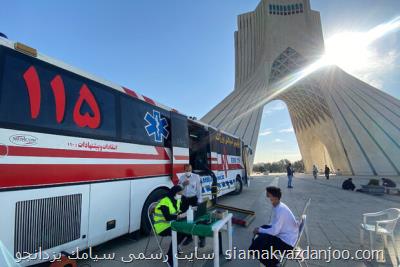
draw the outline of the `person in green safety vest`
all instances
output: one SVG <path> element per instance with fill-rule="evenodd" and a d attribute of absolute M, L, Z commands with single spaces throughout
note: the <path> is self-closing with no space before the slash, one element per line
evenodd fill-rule
<path fill-rule="evenodd" d="M 160 200 L 158 204 L 155 209 L 153 217 L 154 219 L 154 228 L 157 234 L 161 236 L 171 236 L 171 227 L 170 222 L 174 220 L 180 219 L 186 217 L 186 213 L 181 213 L 181 198 L 183 193 L 183 189 L 180 185 L 176 185 L 171 188 L 166 196 Z M 168 256 L 168 262 L 169 266 L 173 266 L 172 249 L 172 241 L 167 254 Z M 177 232 L 177 243 L 180 244 L 184 239 L 189 238 L 189 235 Z"/>

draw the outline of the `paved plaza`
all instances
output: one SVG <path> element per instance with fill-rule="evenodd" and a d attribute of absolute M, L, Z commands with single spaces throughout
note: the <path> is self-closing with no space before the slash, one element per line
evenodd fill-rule
<path fill-rule="evenodd" d="M 233 244 L 236 250 L 249 248 L 253 227 L 268 223 L 271 212 L 271 206 L 265 195 L 265 187 L 269 185 L 276 185 L 283 189 L 283 196 L 282 201 L 290 207 L 296 216 L 300 216 L 307 199 L 311 197 L 312 201 L 307 212 L 310 247 L 314 249 L 347 249 L 353 252 L 360 249 L 360 242 L 359 225 L 362 220 L 362 213 L 374 212 L 388 208 L 395 207 L 400 208 L 400 196 L 386 196 L 382 197 L 367 195 L 362 193 L 345 191 L 339 188 L 344 178 L 332 176 L 328 181 L 322 176 L 315 180 L 309 176 L 301 175 L 295 177 L 293 189 L 286 189 L 287 178 L 283 175 L 272 175 L 252 177 L 250 187 L 244 189 L 240 196 L 225 196 L 220 199 L 219 203 L 256 211 L 256 218 L 248 228 L 235 226 L 233 233 Z M 99 254 L 116 252 L 116 256 L 114 261 L 79 261 L 78 266 L 106 267 L 129 266 L 162 266 L 158 261 L 135 261 L 131 263 L 123 263 L 120 257 L 127 257 L 131 253 L 142 253 L 148 239 L 144 237 L 135 240 L 128 236 L 124 236 L 95 248 L 94 251 Z M 328 263 L 321 261 L 308 261 L 308 266 L 397 266 L 393 249 L 389 245 L 389 251 L 385 250 L 384 257 L 376 261 L 350 260 L 341 260 Z M 230 261 L 222 260 L 220 266 L 259 266 L 259 262 L 252 260 L 234 260 Z M 198 260 L 191 262 L 180 262 L 180 266 L 213 266 L 211 261 Z M 199 251 L 207 254 L 212 252 L 212 241 L 208 238 L 206 247 Z M 356 185 L 366 183 L 368 178 L 354 178 Z M 400 247 L 400 224 L 396 230 L 396 236 L 398 247 Z M 374 249 L 379 249 L 383 247 L 383 241 L 378 239 Z M 152 250 L 158 253 L 153 237 L 150 244 Z M 193 248 L 193 244 L 183 247 L 184 254 Z M 170 239 L 166 238 L 163 242 L 164 249 L 168 248 Z M 305 237 L 301 242 L 303 248 L 307 246 Z M 286 266 L 296 266 L 295 262 L 288 262 Z M 364 242 L 368 247 L 368 234 Z"/>

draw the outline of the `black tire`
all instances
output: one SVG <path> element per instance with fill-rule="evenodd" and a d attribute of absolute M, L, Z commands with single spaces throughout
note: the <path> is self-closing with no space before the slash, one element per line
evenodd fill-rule
<path fill-rule="evenodd" d="M 143 207 L 141 214 L 141 229 L 140 229 L 142 234 L 147 235 L 151 233 L 151 227 L 150 223 L 148 219 L 148 209 L 151 204 L 152 203 L 157 201 L 164 197 L 167 193 L 167 189 L 161 188 L 160 188 L 153 191 L 146 200 Z"/>
<path fill-rule="evenodd" d="M 235 186 L 235 191 L 231 192 L 232 195 L 237 195 L 241 194 L 241 193 L 243 189 L 243 182 L 240 176 L 239 175 L 236 177 Z"/>

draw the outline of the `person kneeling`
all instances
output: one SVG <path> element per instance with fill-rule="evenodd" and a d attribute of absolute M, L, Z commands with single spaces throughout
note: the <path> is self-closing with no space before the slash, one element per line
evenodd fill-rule
<path fill-rule="evenodd" d="M 264 225 L 260 227 L 256 227 L 253 232 L 256 236 L 248 250 L 259 251 L 260 256 L 259 261 L 266 266 L 276 266 L 279 262 L 279 260 L 269 253 L 275 251 L 280 251 L 283 253 L 289 250 L 293 250 L 299 233 L 299 223 L 295 218 L 292 212 L 285 204 L 280 201 L 282 194 L 280 188 L 271 186 L 266 188 L 266 194 L 272 205 L 273 206 L 271 224 L 269 225 Z M 268 251 L 268 257 L 260 257 L 264 254 L 263 251 Z"/>
<path fill-rule="evenodd" d="M 349 190 L 354 191 L 355 187 L 355 186 L 352 181 L 352 178 L 349 178 L 343 182 L 342 187 L 343 190 Z"/>
<path fill-rule="evenodd" d="M 161 236 L 171 236 L 172 232 L 170 222 L 178 219 L 183 218 L 187 215 L 184 213 L 180 213 L 181 203 L 181 198 L 183 193 L 183 189 L 180 185 L 175 185 L 169 190 L 168 195 L 161 199 L 155 209 L 154 214 L 154 228 L 157 234 Z M 167 255 L 168 257 L 168 262 L 169 266 L 173 266 L 172 243 L 171 241 Z M 177 243 L 180 244 L 185 238 L 189 238 L 189 235 L 184 234 L 177 232 Z"/>

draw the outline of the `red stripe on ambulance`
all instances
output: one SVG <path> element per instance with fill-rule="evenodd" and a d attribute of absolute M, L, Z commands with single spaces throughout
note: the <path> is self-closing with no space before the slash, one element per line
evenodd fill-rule
<path fill-rule="evenodd" d="M 124 178 L 136 178 L 150 176 L 166 176 L 171 174 L 171 164 L 127 164 L 105 165 L 95 164 L 91 165 L 77 164 L 0 164 L 0 171 L 2 176 L 0 188 L 5 187 L 35 186 L 40 185 L 60 184 L 82 182 L 94 182 L 110 180 L 116 180 Z"/>
<path fill-rule="evenodd" d="M 110 158 L 121 159 L 133 159 L 156 160 L 168 160 L 170 159 L 167 153 L 163 147 L 155 147 L 157 154 L 132 153 L 114 152 L 106 152 L 94 151 L 78 150 L 58 149 L 50 148 L 28 147 L 8 146 L 8 156 L 16 156 L 51 157 L 79 158 Z"/>

